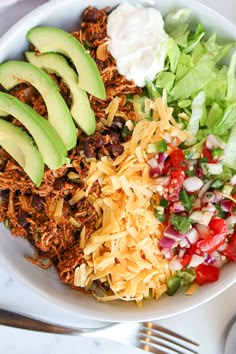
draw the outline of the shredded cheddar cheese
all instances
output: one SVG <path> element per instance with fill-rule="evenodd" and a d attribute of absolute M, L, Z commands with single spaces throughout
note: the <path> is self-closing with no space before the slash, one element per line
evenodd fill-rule
<path fill-rule="evenodd" d="M 162 139 L 167 133 L 174 140 L 178 138 L 178 142 L 185 140 L 189 136 L 185 131 L 181 131 L 180 126 L 172 116 L 172 109 L 168 107 L 164 98 L 158 98 L 154 101 L 148 100 L 145 104 L 146 110 L 153 110 L 154 121 L 140 119 L 140 110 L 138 109 L 136 125 L 132 125 L 133 130 L 131 139 L 124 144 L 124 152 L 114 160 L 106 156 L 99 161 L 91 161 L 87 179 L 87 188 L 85 196 L 91 198 L 90 191 L 95 181 L 99 182 L 102 194 L 99 198 L 93 198 L 93 204 L 99 219 L 96 229 L 87 241 L 82 236 L 82 242 L 85 258 L 87 263 L 80 266 L 76 272 L 75 283 L 88 286 L 97 279 L 109 286 L 112 294 L 101 297 L 95 296 L 101 301 L 120 299 L 127 301 L 134 300 L 138 303 L 149 296 L 157 299 L 167 290 L 166 281 L 172 274 L 168 261 L 162 255 L 158 247 L 158 243 L 162 236 L 163 226 L 154 215 L 152 200 L 156 198 L 158 188 L 157 181 L 149 176 L 148 157 L 146 151 L 147 145 Z M 107 112 L 109 121 L 118 109 L 119 101 L 115 98 L 110 105 L 110 112 Z"/>

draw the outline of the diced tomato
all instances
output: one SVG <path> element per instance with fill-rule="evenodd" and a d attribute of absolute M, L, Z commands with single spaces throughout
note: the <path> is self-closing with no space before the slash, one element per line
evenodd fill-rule
<path fill-rule="evenodd" d="M 185 254 L 182 259 L 181 257 L 179 260 L 183 268 L 184 269 L 189 265 L 192 255 L 188 254 L 187 255 Z"/>
<path fill-rule="evenodd" d="M 208 160 L 208 163 L 215 163 L 218 162 L 214 160 L 211 153 L 211 149 L 210 151 L 206 146 L 205 144 L 202 150 L 202 154 L 204 158 L 205 156 Z"/>
<path fill-rule="evenodd" d="M 196 276 L 195 280 L 197 284 L 202 285 L 210 282 L 214 282 L 218 280 L 219 278 L 219 272 L 220 272 L 219 268 L 216 267 L 212 265 L 200 264 L 196 269 Z"/>
<path fill-rule="evenodd" d="M 175 167 L 179 167 L 184 166 L 185 160 L 185 156 L 182 150 L 178 148 L 174 150 L 170 153 L 170 158 L 173 166 Z"/>
<path fill-rule="evenodd" d="M 168 199 L 172 202 L 179 200 L 179 195 L 182 188 L 183 182 L 185 178 L 185 174 L 184 170 L 180 167 L 176 168 L 172 168 L 170 171 L 170 181 L 168 190 L 169 194 Z"/>
<path fill-rule="evenodd" d="M 172 162 L 169 156 L 165 161 L 164 163 L 163 174 L 166 175 L 168 174 L 171 167 L 173 167 Z"/>
<path fill-rule="evenodd" d="M 229 259 L 230 260 L 234 262 L 236 262 L 236 234 L 233 234 L 230 239 L 226 248 L 223 252 Z"/>
<path fill-rule="evenodd" d="M 197 244 L 195 242 L 194 244 L 190 244 L 190 246 L 186 249 L 186 253 L 184 254 L 192 256 L 194 253 L 198 253 L 196 252 L 197 248 Z"/>
<path fill-rule="evenodd" d="M 220 218 L 212 218 L 208 226 L 209 226 L 210 230 L 215 234 L 227 233 L 228 231 L 228 226 L 225 220 Z"/>
<path fill-rule="evenodd" d="M 211 253 L 215 251 L 225 242 L 226 236 L 228 234 L 224 233 L 220 233 L 222 234 L 217 234 L 209 236 L 197 242 L 197 249 L 202 253 Z"/>

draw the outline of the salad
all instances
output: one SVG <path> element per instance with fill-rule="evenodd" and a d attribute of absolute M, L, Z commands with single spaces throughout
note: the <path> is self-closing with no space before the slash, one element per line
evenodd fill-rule
<path fill-rule="evenodd" d="M 208 36 L 202 24 L 192 26 L 189 9 L 182 9 L 169 13 L 163 18 L 157 10 L 123 3 L 115 10 L 88 8 L 83 12 L 81 28 L 72 34 L 84 47 L 96 64 L 106 92 L 106 99 L 87 93 L 86 109 L 92 117 L 91 108 L 95 116 L 95 131 L 87 133 L 83 130 L 84 124 L 77 126 L 76 145 L 68 151 L 63 163 L 55 169 L 45 166 L 41 182 L 36 185 L 11 155 L 1 148 L 0 188 L 1 192 L 0 218 L 15 236 L 24 237 L 35 249 L 35 256 L 26 258 L 31 262 L 45 268 L 54 266 L 61 281 L 73 288 L 94 295 L 99 301 L 124 300 L 140 304 L 143 300 L 167 295 L 172 296 L 181 288 L 190 295 L 201 285 L 217 281 L 220 276 L 221 269 L 227 262 L 236 262 L 236 80 L 235 76 L 236 62 L 235 42 L 220 43 L 215 33 Z M 40 115 L 49 120 L 47 107 L 39 91 L 30 83 L 23 82 L 10 89 L 2 88 L 2 94 L 8 94 L 32 108 Z M 75 107 L 67 83 L 55 72 L 44 69 L 56 84 L 68 108 Z M 4 119 L 27 132 L 22 123 L 11 114 Z M 144 29 L 139 21 L 147 21 L 148 17 L 150 26 Z M 155 29 L 155 42 L 147 42 Z M 46 56 L 35 46 L 36 56 Z M 70 80 L 74 82 L 75 74 L 70 71 Z M 129 16 L 120 18 L 124 10 Z M 64 144 L 59 139 L 61 145 L 60 155 Z M 121 22 L 122 32 L 118 26 Z"/>

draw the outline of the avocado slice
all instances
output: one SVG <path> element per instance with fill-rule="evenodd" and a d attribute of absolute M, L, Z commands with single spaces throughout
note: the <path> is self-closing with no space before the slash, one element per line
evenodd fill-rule
<path fill-rule="evenodd" d="M 90 135 L 94 133 L 96 128 L 96 122 L 94 113 L 90 106 L 90 103 L 86 92 L 77 85 L 78 77 L 76 73 L 69 65 L 66 59 L 62 55 L 54 53 L 49 53 L 38 55 L 34 52 L 26 52 L 25 54 L 28 61 L 32 64 L 50 73 L 54 73 L 63 79 L 70 91 L 72 99 L 71 114 L 75 122 L 81 129 L 85 134 Z"/>
<path fill-rule="evenodd" d="M 41 53 L 54 52 L 62 54 L 70 59 L 73 63 L 79 76 L 79 80 L 78 85 L 83 89 L 94 96 L 102 99 L 106 98 L 105 88 L 97 66 L 95 62 L 88 52 L 82 45 L 78 40 L 69 33 L 61 29 L 54 27 L 43 26 L 33 28 L 27 33 L 27 38 Z"/>
<path fill-rule="evenodd" d="M 52 78 L 46 73 L 44 71 L 29 63 L 21 61 L 12 61 L 14 60 L 0 64 L 0 84 L 7 90 L 9 90 L 15 86 L 22 82 L 28 82 L 38 90 L 44 100 L 47 108 L 48 118 L 49 121 L 61 137 L 64 144 L 68 150 L 72 149 L 76 145 L 77 135 L 75 126 L 68 107 L 66 103 L 60 94 L 58 87 Z"/>
<path fill-rule="evenodd" d="M 22 167 L 26 173 L 30 178 L 36 185 L 38 187 L 41 183 L 44 171 L 44 163 L 41 154 L 35 145 L 31 137 L 19 127 L 7 121 L 0 119 L 0 144 L 18 163 Z"/>
<path fill-rule="evenodd" d="M 46 119 L 41 116 L 32 108 L 15 97 L 11 95 L 6 93 L 0 92 L 0 110 L 11 115 L 20 121 L 26 128 L 32 136 L 43 158 L 44 163 L 51 169 L 56 169 L 62 166 L 63 164 L 68 163 L 68 160 L 66 150 L 60 137 L 50 123 Z"/>

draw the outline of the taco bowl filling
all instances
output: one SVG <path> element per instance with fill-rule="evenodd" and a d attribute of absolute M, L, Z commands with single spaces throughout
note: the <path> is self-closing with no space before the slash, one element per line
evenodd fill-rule
<path fill-rule="evenodd" d="M 86 112 L 94 112 L 94 132 L 87 134 L 83 122 L 76 124 L 76 145 L 68 149 L 66 160 L 56 169 L 45 166 L 41 181 L 36 185 L 5 145 L 1 144 L 0 186 L 1 192 L 0 219 L 15 237 L 24 237 L 33 247 L 36 255 L 26 257 L 28 261 L 45 268 L 54 267 L 61 281 L 73 288 L 92 295 L 100 301 L 123 300 L 141 304 L 144 299 L 157 299 L 165 295 L 174 295 L 180 288 L 190 295 L 201 285 L 217 281 L 222 267 L 227 263 L 236 261 L 236 168 L 235 139 L 236 135 L 235 54 L 231 57 L 229 64 L 222 64 L 221 60 L 235 47 L 234 43 L 219 44 L 216 35 L 207 36 L 201 23 L 193 29 L 189 21 L 189 10 L 183 9 L 163 16 L 155 9 L 134 6 L 124 3 L 114 10 L 89 7 L 84 11 L 80 28 L 72 34 L 74 40 L 79 41 L 96 64 L 106 95 L 104 99 L 89 93 L 80 92 Z M 0 66 L 1 95 L 11 95 L 33 109 L 44 120 L 50 121 L 48 108 L 39 90 L 31 83 L 24 81 L 7 90 L 2 83 Z M 76 98 L 72 94 L 74 75 L 70 70 L 70 80 L 66 81 L 56 72 L 45 70 L 49 78 L 53 81 L 73 116 Z M 1 118 L 29 134 L 29 129 L 14 115 L 10 114 Z M 37 58 L 48 55 L 33 44 L 30 49 Z M 142 23 L 149 18 L 150 27 L 142 29 Z M 155 33 L 152 43 L 147 41 L 151 33 Z M 71 70 L 76 67 L 66 58 Z M 64 153 L 63 147 L 58 153 Z"/>

